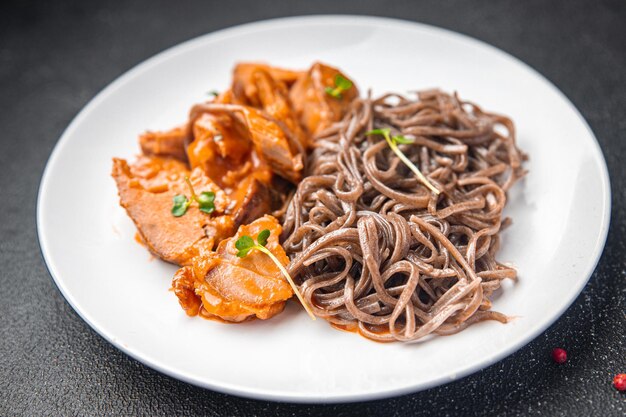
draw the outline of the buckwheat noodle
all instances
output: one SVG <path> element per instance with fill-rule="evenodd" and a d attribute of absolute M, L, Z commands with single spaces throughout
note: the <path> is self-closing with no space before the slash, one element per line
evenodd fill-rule
<path fill-rule="evenodd" d="M 492 310 L 489 298 L 505 278 L 515 279 L 517 271 L 496 261 L 500 230 L 510 222 L 502 217 L 507 191 L 525 172 L 521 165 L 526 156 L 516 147 L 514 125 L 508 117 L 486 112 L 474 104 L 437 90 L 418 92 L 416 100 L 393 94 L 354 100 L 349 113 L 343 120 L 317 136 L 307 162 L 307 174 L 281 212 L 284 230 L 283 245 L 290 258 L 289 272 L 300 285 L 301 291 L 317 315 L 339 328 L 354 331 L 374 340 L 412 342 L 431 334 L 452 334 L 483 320 L 508 321 L 506 316 Z M 380 135 L 364 135 L 368 130 L 388 127 L 394 135 L 401 134 L 415 141 L 399 147 L 441 193 L 430 192 L 400 160 Z"/>

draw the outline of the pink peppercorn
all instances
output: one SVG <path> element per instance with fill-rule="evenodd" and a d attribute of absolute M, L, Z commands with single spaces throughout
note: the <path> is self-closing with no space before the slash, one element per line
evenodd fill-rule
<path fill-rule="evenodd" d="M 561 364 L 566 362 L 567 360 L 567 353 L 564 349 L 560 348 L 554 348 L 552 351 L 552 359 L 557 363 Z"/>
<path fill-rule="evenodd" d="M 614 387 L 619 391 L 626 391 L 626 374 L 622 373 L 623 374 L 618 374 L 614 377 L 613 382 Z"/>

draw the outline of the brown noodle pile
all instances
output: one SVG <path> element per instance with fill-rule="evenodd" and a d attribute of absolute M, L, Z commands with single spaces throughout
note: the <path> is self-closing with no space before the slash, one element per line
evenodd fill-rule
<path fill-rule="evenodd" d="M 415 341 L 429 334 L 451 334 L 482 320 L 507 321 L 507 316 L 491 310 L 490 296 L 505 278 L 516 279 L 516 271 L 496 261 L 495 256 L 499 246 L 499 231 L 510 222 L 502 217 L 508 189 L 525 173 L 521 165 L 525 157 L 516 146 L 514 126 L 509 118 L 483 111 L 476 105 L 440 91 L 424 91 L 415 101 L 396 94 L 357 100 L 344 120 L 318 135 L 307 163 L 307 174 L 283 212 L 284 247 L 291 260 L 288 272 L 300 283 L 303 294 L 316 313 L 337 327 L 358 331 L 366 337 L 380 341 Z M 401 134 L 415 140 L 414 144 L 399 145 L 401 149 L 441 193 L 437 196 L 426 188 L 391 150 L 381 135 L 364 135 L 369 129 L 390 128 L 393 135 Z"/>

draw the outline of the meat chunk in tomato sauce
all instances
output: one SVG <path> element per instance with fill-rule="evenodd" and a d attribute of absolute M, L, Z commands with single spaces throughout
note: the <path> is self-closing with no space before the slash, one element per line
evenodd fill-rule
<path fill-rule="evenodd" d="M 297 116 L 309 134 L 313 136 L 329 127 L 334 123 L 341 120 L 349 108 L 351 103 L 359 94 L 357 87 L 353 83 L 350 88 L 340 93 L 340 97 L 334 97 L 326 92 L 327 87 L 334 88 L 337 74 L 347 79 L 349 78 L 336 68 L 317 62 L 309 70 L 296 81 L 290 90 L 290 99 Z"/>
<path fill-rule="evenodd" d="M 233 75 L 232 91 L 234 98 L 233 102 L 243 104 L 263 111 L 275 121 L 291 136 L 298 142 L 300 150 L 306 148 L 308 141 L 308 136 L 302 128 L 289 99 L 288 83 L 278 78 L 283 73 L 278 73 L 276 69 L 263 64 L 251 63 L 241 63 L 236 66 Z M 300 76 L 304 73 L 293 73 Z"/>
<path fill-rule="evenodd" d="M 282 311 L 286 302 L 293 294 L 291 287 L 281 274 L 278 268 L 267 255 L 253 249 L 243 258 L 238 257 L 235 243 L 240 237 L 245 235 L 255 238 L 264 229 L 270 230 L 270 236 L 265 247 L 285 266 L 289 261 L 278 240 L 282 229 L 277 220 L 271 216 L 264 216 L 247 225 L 241 225 L 234 236 L 221 242 L 215 251 L 204 250 L 191 260 L 190 265 L 179 269 L 174 277 L 172 287 L 183 309 L 191 316 L 200 315 L 206 318 L 229 322 L 240 322 L 254 318 L 268 319 Z"/>
<path fill-rule="evenodd" d="M 213 180 L 228 192 L 240 187 L 241 182 L 246 178 L 252 176 L 265 183 L 271 183 L 272 171 L 267 163 L 259 157 L 245 125 L 234 116 L 226 113 L 204 113 L 200 114 L 192 124 L 193 140 L 187 148 L 187 155 L 191 168 L 199 167 Z"/>
<path fill-rule="evenodd" d="M 266 164 L 271 171 L 294 183 L 299 182 L 302 177 L 303 165 L 303 151 L 300 147 L 298 142 L 272 118 L 262 111 L 248 106 L 242 105 L 212 103 L 198 104 L 192 108 L 190 117 L 191 123 L 195 126 L 203 119 L 205 114 L 211 114 L 213 122 L 219 118 L 225 117 L 229 118 L 234 127 L 238 125 L 237 130 L 251 142 L 254 150 L 249 159 L 253 166 L 260 167 Z M 213 142 L 218 133 L 213 130 Z M 219 125 L 214 124 L 215 131 L 220 129 Z M 255 175 L 260 171 L 256 168 Z M 224 136 L 220 134 L 222 140 Z"/>
<path fill-rule="evenodd" d="M 227 197 L 223 191 L 199 170 L 189 171 L 186 165 L 176 160 L 142 156 L 132 165 L 122 159 L 114 159 L 112 175 L 117 184 L 121 204 L 135 224 L 141 239 L 152 253 L 164 260 L 182 266 L 193 254 L 195 244 L 204 239 L 210 239 L 213 243 L 230 235 L 235 228 L 231 216 L 223 216 L 227 206 Z M 210 216 L 200 211 L 196 205 L 191 206 L 183 217 L 174 217 L 171 212 L 174 196 L 178 194 L 190 194 L 184 179 L 188 176 L 197 193 L 208 191 L 215 192 L 215 216 Z"/>
<path fill-rule="evenodd" d="M 153 254 L 166 261 L 179 265 L 186 265 L 191 258 L 196 255 L 200 247 L 213 249 L 216 244 L 233 234 L 240 224 L 249 222 L 261 216 L 270 210 L 270 197 L 268 187 L 253 178 L 245 179 L 236 194 L 229 196 L 199 168 L 189 170 L 185 164 L 170 158 L 140 156 L 135 163 L 131 164 L 122 159 L 114 159 L 112 175 L 116 182 L 121 204 L 135 224 L 141 240 Z M 215 194 L 213 213 L 209 214 L 200 211 L 197 204 L 191 204 L 184 216 L 176 217 L 171 213 L 174 196 L 181 194 L 192 197 L 185 181 L 185 177 L 189 178 L 197 195 L 208 190 Z"/>
<path fill-rule="evenodd" d="M 143 154 L 148 156 L 171 157 L 184 162 L 188 161 L 185 148 L 186 141 L 188 141 L 189 134 L 187 124 L 176 127 L 167 131 L 148 131 L 139 136 L 139 143 Z"/>

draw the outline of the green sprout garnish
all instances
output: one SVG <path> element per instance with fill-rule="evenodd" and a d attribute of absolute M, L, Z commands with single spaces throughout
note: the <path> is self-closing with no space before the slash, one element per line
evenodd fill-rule
<path fill-rule="evenodd" d="M 244 235 L 237 240 L 234 246 L 238 249 L 237 256 L 241 258 L 245 257 L 255 246 L 255 242 L 250 236 Z M 263 246 L 265 245 L 260 245 Z"/>
<path fill-rule="evenodd" d="M 189 179 L 186 175 L 185 180 L 190 190 L 191 199 L 187 198 L 186 196 L 181 194 L 174 196 L 173 201 L 173 206 L 171 210 L 172 216 L 179 217 L 184 215 L 193 201 L 198 202 L 199 210 L 210 215 L 215 209 L 214 203 L 215 197 L 215 192 L 203 192 L 198 195 L 197 196 Z"/>
<path fill-rule="evenodd" d="M 267 245 L 267 241 L 270 235 L 270 230 L 266 229 L 264 229 L 259 233 L 257 237 L 257 241 L 260 245 L 264 247 Z"/>
<path fill-rule="evenodd" d="M 414 143 L 415 140 L 411 138 L 407 138 L 401 135 L 391 136 L 391 130 L 387 127 L 382 129 L 377 129 L 364 133 L 367 135 L 382 135 L 385 139 L 391 149 L 400 159 L 406 165 L 412 170 L 420 181 L 428 188 L 437 195 L 441 192 L 431 184 L 428 180 L 421 172 L 406 156 L 398 147 L 398 144 L 409 144 Z"/>
<path fill-rule="evenodd" d="M 235 246 L 238 251 L 236 256 L 242 258 L 248 255 L 253 250 L 257 250 L 267 255 L 275 264 L 279 269 L 290 285 L 303 306 L 311 318 L 311 319 L 315 320 L 316 318 L 287 271 L 282 264 L 270 250 L 266 248 L 267 242 L 271 232 L 267 229 L 264 229 L 257 235 L 256 242 L 251 237 L 246 235 L 242 236 L 235 242 Z"/>
<path fill-rule="evenodd" d="M 341 99 L 343 92 L 348 90 L 352 87 L 353 83 L 349 80 L 340 74 L 336 74 L 334 81 L 335 87 L 326 87 L 325 92 L 331 96 L 337 99 Z"/>
<path fill-rule="evenodd" d="M 185 195 L 176 195 L 173 199 L 174 204 L 171 211 L 175 217 L 179 217 L 185 214 L 191 202 L 187 198 Z"/>
<path fill-rule="evenodd" d="M 220 93 L 216 90 L 211 90 L 207 92 L 207 96 L 208 95 L 215 97 L 218 97 Z"/>

